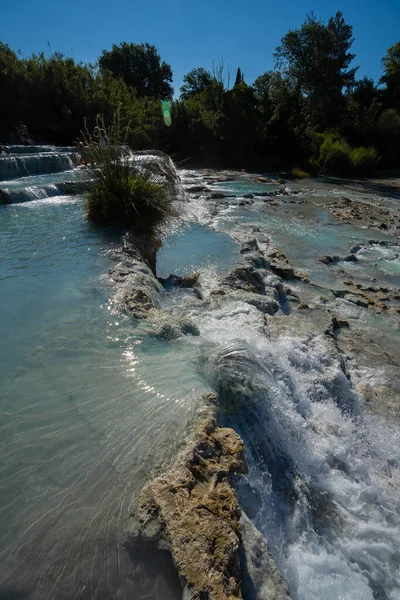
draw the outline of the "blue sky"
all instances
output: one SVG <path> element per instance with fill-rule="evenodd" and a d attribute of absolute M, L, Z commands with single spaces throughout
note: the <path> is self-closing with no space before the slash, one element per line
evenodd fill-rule
<path fill-rule="evenodd" d="M 381 74 L 380 60 L 388 47 L 400 39 L 400 0 L 230 0 L 141 0 L 26 0 L 0 0 L 0 41 L 7 43 L 15 50 L 20 50 L 24 56 L 42 51 L 48 52 L 47 40 L 53 51 L 60 51 L 79 60 L 94 62 L 104 48 L 109 49 L 113 43 L 146 41 L 156 45 L 163 59 L 171 64 L 174 74 L 174 87 L 177 95 L 184 74 L 196 66 L 211 68 L 213 61 L 222 57 L 234 80 L 238 65 L 244 71 L 246 83 L 251 83 L 259 75 L 273 67 L 272 53 L 282 37 L 289 29 L 299 27 L 308 13 L 313 10 L 317 16 L 326 19 L 338 10 L 342 11 L 347 22 L 352 25 L 356 40 L 353 47 L 357 57 L 354 64 L 359 65 L 358 77 L 366 75 L 378 80 Z"/>

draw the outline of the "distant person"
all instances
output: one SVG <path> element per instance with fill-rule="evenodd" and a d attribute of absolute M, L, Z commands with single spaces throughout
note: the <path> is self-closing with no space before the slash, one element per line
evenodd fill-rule
<path fill-rule="evenodd" d="M 94 129 L 91 138 L 92 136 L 93 143 L 100 145 L 101 139 L 101 134 L 100 129 L 97 125 Z"/>
<path fill-rule="evenodd" d="M 75 147 L 75 151 L 73 151 L 72 156 L 72 160 L 75 166 L 79 166 L 81 158 L 80 157 L 79 144 L 80 146 L 81 140 L 77 137 L 74 141 L 73 139 L 73 143 Z"/>
<path fill-rule="evenodd" d="M 90 156 L 89 147 L 85 146 L 83 142 L 81 142 L 79 146 L 79 150 L 81 157 L 81 163 L 85 166 L 87 166 L 90 160 Z"/>
<path fill-rule="evenodd" d="M 109 143 L 108 138 L 104 129 L 101 129 L 100 132 L 100 146 L 103 148 L 108 149 L 109 147 Z"/>
<path fill-rule="evenodd" d="M 22 144 L 25 145 L 33 145 L 33 141 L 31 140 L 29 136 L 30 136 L 29 131 L 26 125 L 21 121 L 20 120 L 19 127 L 17 127 L 17 131 L 19 132 L 20 139 Z"/>
<path fill-rule="evenodd" d="M 79 137 L 74 140 L 76 151 L 72 154 L 73 161 L 77 167 L 81 165 L 87 166 L 90 160 L 90 153 L 88 148 L 80 139 Z"/>

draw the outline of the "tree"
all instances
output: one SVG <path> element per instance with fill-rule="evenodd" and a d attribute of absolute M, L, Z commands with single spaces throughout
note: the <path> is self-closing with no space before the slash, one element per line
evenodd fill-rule
<path fill-rule="evenodd" d="M 340 11 L 335 16 L 330 18 L 327 24 L 317 19 L 314 14 L 308 15 L 304 23 L 299 29 L 290 31 L 282 38 L 281 45 L 276 49 L 275 58 L 277 66 L 283 69 L 284 74 L 293 81 L 304 97 L 304 115 L 311 126 L 318 126 L 322 128 L 336 126 L 340 117 L 340 110 L 344 103 L 342 92 L 344 88 L 352 85 L 357 68 L 348 68 L 355 56 L 350 50 L 354 40 L 352 36 L 352 27 L 346 24 Z"/>
<path fill-rule="evenodd" d="M 119 45 L 113 44 L 111 51 L 103 50 L 99 60 L 99 65 L 102 70 L 108 70 L 117 78 L 122 78 L 128 86 L 135 88 L 138 97 L 170 98 L 173 94 L 172 81 L 172 70 L 170 65 L 161 60 L 160 56 L 155 46 L 147 43 L 137 44 L 124 42 Z"/>
<path fill-rule="evenodd" d="M 375 139 L 374 132 L 376 128 L 376 123 L 382 110 L 381 103 L 381 93 L 376 87 L 373 80 L 367 77 L 355 82 L 346 95 L 346 106 L 342 113 L 342 117 L 340 130 L 350 144 L 357 146 L 368 146 L 372 140 L 375 144 Z"/>
<path fill-rule="evenodd" d="M 382 63 L 384 70 L 384 74 L 380 82 L 386 85 L 386 94 L 388 101 L 388 105 L 393 108 L 400 110 L 400 41 L 388 48 L 386 55 L 382 58 Z"/>
<path fill-rule="evenodd" d="M 244 77 L 242 72 L 239 66 L 238 68 L 236 78 L 234 86 L 235 87 L 241 84 L 242 83 L 244 83 Z"/>
<path fill-rule="evenodd" d="M 207 70 L 201 67 L 193 69 L 188 73 L 184 76 L 183 81 L 184 83 L 180 89 L 181 93 L 181 98 L 186 100 L 205 90 L 209 86 L 213 80 L 211 73 Z"/>

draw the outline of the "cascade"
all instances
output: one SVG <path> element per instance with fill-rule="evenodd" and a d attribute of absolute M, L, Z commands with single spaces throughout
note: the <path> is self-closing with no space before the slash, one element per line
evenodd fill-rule
<path fill-rule="evenodd" d="M 69 153 L 53 153 L 48 152 L 42 153 L 12 156 L 6 155 L 0 157 L 0 180 L 14 179 L 26 176 L 58 172 L 73 168 L 73 164 Z"/>
<path fill-rule="evenodd" d="M 234 481 L 247 532 L 246 560 L 252 555 L 265 571 L 263 584 L 243 582 L 251 598 L 270 598 L 264 561 L 268 549 L 288 584 L 291 600 L 398 600 L 400 592 L 400 431 L 396 394 L 399 388 L 398 245 L 391 232 L 373 231 L 335 220 L 326 205 L 340 192 L 316 181 L 311 192 L 246 180 L 229 181 L 229 175 L 188 171 L 177 173 L 171 160 L 159 153 L 126 153 L 179 200 L 180 223 L 169 230 L 157 260 L 163 280 L 157 281 L 140 256 L 121 243 L 121 231 L 93 228 L 85 219 L 82 200 L 84 170 L 71 169 L 70 149 L 31 147 L 0 158 L 0 200 L 11 204 L 0 208 L 0 234 L 3 336 L 7 341 L 0 358 L 1 420 L 4 448 L 0 468 L 0 496 L 5 499 L 0 514 L 0 595 L 44 600 L 103 597 L 180 600 L 182 592 L 174 567 L 164 551 L 126 549 L 127 532 L 143 486 L 167 470 L 191 438 L 203 394 L 217 393 L 221 426 L 233 428 L 244 442 L 248 473 L 235 475 Z"/>

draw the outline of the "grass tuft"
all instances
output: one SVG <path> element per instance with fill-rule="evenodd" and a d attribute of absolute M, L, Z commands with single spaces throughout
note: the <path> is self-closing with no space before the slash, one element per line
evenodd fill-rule
<path fill-rule="evenodd" d="M 90 164 L 88 168 L 88 178 L 93 182 L 86 196 L 86 209 L 88 218 L 96 223 L 121 225 L 152 238 L 158 236 L 167 223 L 176 215 L 173 206 L 173 197 L 164 186 L 165 182 L 158 172 L 156 166 L 143 167 L 133 160 L 125 142 L 126 136 L 117 113 L 110 127 L 106 127 L 101 116 L 97 121 L 97 126 L 108 142 L 101 141 L 86 130 L 84 134 L 84 139 L 90 158 Z"/>

